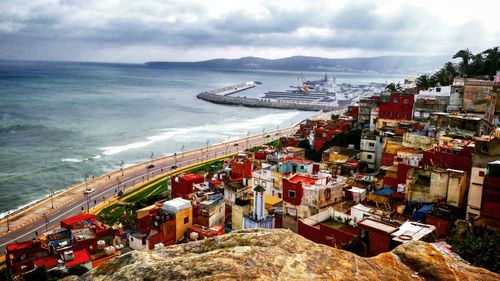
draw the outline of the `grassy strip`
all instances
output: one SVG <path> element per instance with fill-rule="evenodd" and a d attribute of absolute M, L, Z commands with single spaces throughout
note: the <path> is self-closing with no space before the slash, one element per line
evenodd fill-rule
<path fill-rule="evenodd" d="M 142 199 L 152 195 L 153 194 L 158 194 L 160 193 L 167 190 L 168 178 L 168 177 L 162 180 L 143 188 L 139 191 L 128 197 L 122 200 L 125 202 L 132 203 L 142 200 L 140 199 Z M 160 192 L 155 191 L 160 190 Z"/>
<path fill-rule="evenodd" d="M 121 217 L 124 213 L 127 207 L 122 205 L 116 204 L 114 204 L 107 207 L 100 211 L 97 215 L 97 220 L 105 222 L 110 225 L 114 224 L 117 220 L 121 218 Z"/>

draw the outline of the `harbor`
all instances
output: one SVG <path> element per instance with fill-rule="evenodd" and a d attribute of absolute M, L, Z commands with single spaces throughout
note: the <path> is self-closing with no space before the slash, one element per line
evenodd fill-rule
<path fill-rule="evenodd" d="M 378 83 L 372 83 L 365 85 L 357 85 L 344 83 L 337 85 L 335 78 L 331 79 L 325 74 L 324 78 L 318 80 L 306 81 L 301 73 L 298 78 L 298 85 L 290 86 L 290 89 L 283 91 L 269 91 L 256 98 L 244 96 L 235 96 L 234 94 L 256 87 L 258 83 L 251 81 L 206 91 L 199 93 L 196 98 L 217 104 L 236 105 L 251 107 L 313 111 L 334 111 L 352 104 L 358 102 L 360 98 L 380 93 L 384 88 L 386 84 Z"/>

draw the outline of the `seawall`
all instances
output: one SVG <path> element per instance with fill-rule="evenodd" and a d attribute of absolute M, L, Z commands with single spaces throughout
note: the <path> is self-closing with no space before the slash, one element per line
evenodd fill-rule
<path fill-rule="evenodd" d="M 341 109 L 342 107 L 318 103 L 295 102 L 275 101 L 266 99 L 262 99 L 228 96 L 235 92 L 244 91 L 239 86 L 244 84 L 239 84 L 237 85 L 202 92 L 197 95 L 197 98 L 210 102 L 218 104 L 235 105 L 240 105 L 250 107 L 272 108 L 279 109 L 286 109 L 310 111 L 333 111 Z M 235 91 L 231 93 L 231 89 L 235 89 Z M 223 96 L 218 93 L 224 92 Z"/>

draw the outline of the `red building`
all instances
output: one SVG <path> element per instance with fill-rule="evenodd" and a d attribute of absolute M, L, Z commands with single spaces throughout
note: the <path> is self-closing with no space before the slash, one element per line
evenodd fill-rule
<path fill-rule="evenodd" d="M 73 229 L 79 229 L 87 226 L 88 225 L 92 225 L 96 224 L 96 216 L 92 214 L 80 214 L 65 219 L 60 222 L 61 227 L 64 228 L 72 230 Z"/>
<path fill-rule="evenodd" d="M 297 206 L 301 205 L 303 195 L 303 191 L 302 182 L 297 176 L 289 180 L 284 178 L 283 178 L 282 182 L 283 192 L 283 201 L 291 204 Z M 304 178 L 304 177 L 299 176 L 299 177 Z"/>
<path fill-rule="evenodd" d="M 481 216 L 499 221 L 500 221 L 500 160 L 487 164 L 487 173 L 484 178 L 482 194 L 481 211 Z"/>
<path fill-rule="evenodd" d="M 391 244 L 392 238 L 391 233 L 397 232 L 398 227 L 389 224 L 384 222 L 369 218 L 366 218 L 358 223 L 358 226 L 360 233 L 361 240 L 367 244 L 368 248 L 368 252 L 369 256 L 374 256 L 387 251 L 391 250 Z"/>
<path fill-rule="evenodd" d="M 351 105 L 352 106 L 348 106 L 347 112 L 346 115 L 352 117 L 352 118 L 357 120 L 358 119 L 359 111 L 359 106 L 355 106 Z"/>
<path fill-rule="evenodd" d="M 179 176 L 175 176 L 171 177 L 171 182 L 170 180 L 172 192 L 172 199 L 175 198 L 180 197 L 184 197 L 192 193 L 193 191 L 193 185 L 196 184 L 204 182 L 204 178 L 201 176 L 196 174 L 190 173 L 189 173 Z"/>
<path fill-rule="evenodd" d="M 383 119 L 400 120 L 412 120 L 413 113 L 414 99 L 414 95 L 403 92 L 383 92 L 380 97 L 379 109 L 379 113 L 378 117 Z"/>
<path fill-rule="evenodd" d="M 358 230 L 348 225 L 335 222 L 331 223 L 332 219 L 312 225 L 307 223 L 307 219 L 303 220 L 299 220 L 298 225 L 298 234 L 314 242 L 323 244 L 329 246 L 334 246 L 338 248 L 351 242 L 353 238 L 358 237 Z"/>
<path fill-rule="evenodd" d="M 246 155 L 244 156 L 238 156 L 231 160 L 231 178 L 233 179 L 244 178 L 248 178 L 252 177 L 252 168 L 253 164 L 251 160 L 246 157 Z"/>
<path fill-rule="evenodd" d="M 474 152 L 474 146 L 452 147 L 444 145 L 443 146 L 437 147 L 424 151 L 423 152 L 423 164 L 426 166 L 430 166 L 439 167 L 445 169 L 452 169 L 461 170 L 466 172 L 470 175 L 472 164 L 472 156 Z"/>
<path fill-rule="evenodd" d="M 42 259 L 49 256 L 49 252 L 46 248 L 42 248 L 41 242 L 38 240 L 31 240 L 25 242 L 17 243 L 13 243 L 6 246 L 6 251 L 5 255 L 6 259 L 6 264 L 7 268 L 12 275 L 21 274 L 34 269 L 35 267 L 35 260 Z M 39 264 L 44 262 L 40 261 Z"/>

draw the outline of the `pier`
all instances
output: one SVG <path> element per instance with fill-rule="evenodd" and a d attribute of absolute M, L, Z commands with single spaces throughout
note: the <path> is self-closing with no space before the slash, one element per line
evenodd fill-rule
<path fill-rule="evenodd" d="M 270 108 L 281 109 L 303 110 L 306 111 L 334 111 L 339 109 L 339 106 L 330 105 L 326 103 L 302 101 L 279 101 L 268 99 L 264 99 L 241 97 L 229 96 L 232 94 L 243 91 L 247 89 L 255 87 L 255 82 L 247 82 L 239 84 L 202 92 L 197 95 L 197 98 L 210 102 L 218 104 L 234 105 L 238 105 L 250 107 Z"/>

